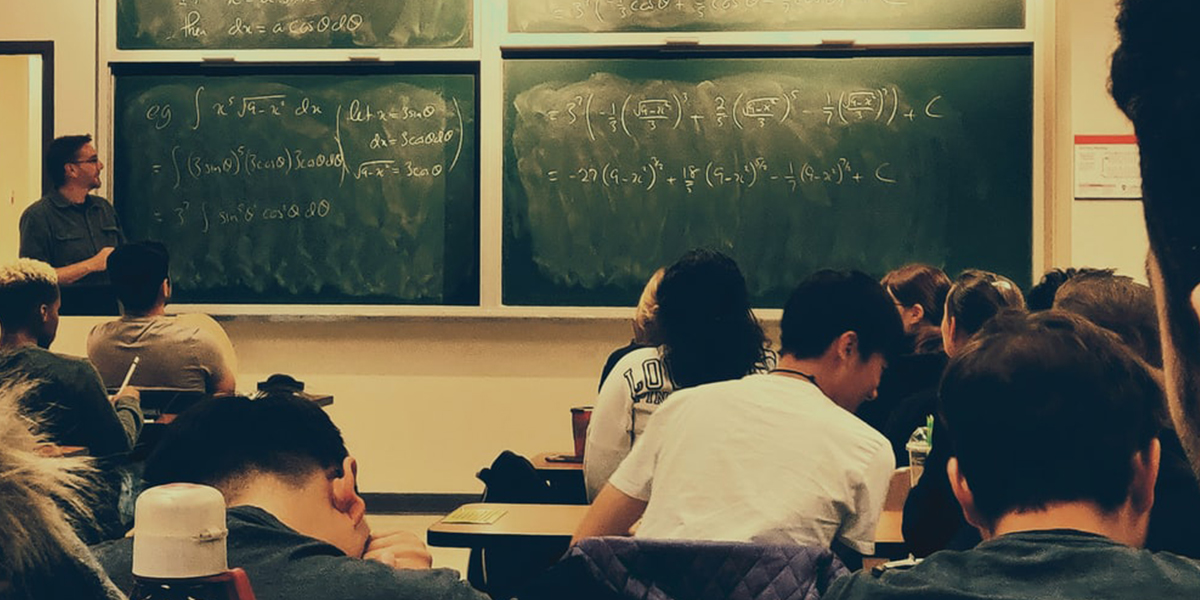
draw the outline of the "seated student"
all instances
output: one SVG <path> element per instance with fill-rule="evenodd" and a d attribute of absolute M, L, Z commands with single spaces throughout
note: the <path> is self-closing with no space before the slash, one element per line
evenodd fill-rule
<path fill-rule="evenodd" d="M 967 518 L 987 540 L 973 550 L 937 552 L 912 568 L 878 573 L 860 572 L 834 582 L 825 600 L 1031 598 L 1073 599 L 1200 598 L 1200 564 L 1178 556 L 1138 549 L 1145 539 L 1160 455 L 1157 433 L 1161 416 L 1161 390 L 1152 375 L 1115 337 L 1075 315 L 1052 311 L 1030 314 L 1003 315 L 991 323 L 951 361 L 941 387 L 941 409 L 948 429 L 942 435 L 954 447 L 947 473 Z"/>
<path fill-rule="evenodd" d="M 657 295 L 657 289 L 665 272 L 665 268 L 659 268 L 651 276 L 644 287 L 635 310 L 635 314 L 632 320 L 633 337 L 629 344 L 613 351 L 606 360 L 601 375 L 598 388 L 602 389 L 604 382 L 618 361 L 626 355 L 633 351 L 641 348 L 657 346 L 659 342 L 659 336 L 655 319 L 658 308 Z"/>
<path fill-rule="evenodd" d="M 1027 309 L 1032 312 L 1046 310 L 1052 307 L 1058 290 L 1068 281 L 1080 275 L 1113 275 L 1114 269 L 1085 268 L 1051 269 L 1045 272 L 1039 282 L 1031 287 L 1025 295 Z"/>
<path fill-rule="evenodd" d="M 1077 275 L 1062 285 L 1054 301 L 1054 308 L 1081 315 L 1093 323 L 1118 335 L 1125 344 L 1151 368 L 1156 378 L 1161 379 L 1161 346 L 1153 293 L 1150 288 L 1127 277 L 1104 272 Z M 1145 547 L 1154 551 L 1165 551 L 1200 559 L 1200 520 L 1195 519 L 1193 513 L 1200 504 L 1200 490 L 1178 436 L 1168 422 L 1158 434 L 1163 450 Z"/>
<path fill-rule="evenodd" d="M 143 422 L 137 390 L 132 388 L 123 391 L 119 397 L 110 400 L 95 369 L 88 361 L 56 354 L 47 350 L 58 332 L 60 299 L 55 270 L 47 264 L 30 258 L 0 266 L 0 380 L 24 378 L 38 383 L 22 399 L 22 410 L 39 418 L 49 439 L 58 445 L 85 446 L 91 456 L 102 459 L 100 477 L 105 479 L 90 496 L 92 509 L 101 528 L 98 533 L 84 526 L 79 533 L 91 542 L 123 533 L 117 506 L 121 477 L 116 466 L 136 442 Z"/>
<path fill-rule="evenodd" d="M 637 537 L 818 545 L 828 547 L 836 541 L 864 555 L 873 552 L 876 526 L 893 471 L 892 451 L 883 436 L 852 415 L 858 404 L 873 396 L 888 357 L 902 345 L 903 333 L 898 313 L 880 284 L 861 272 L 820 271 L 801 283 L 788 300 L 781 322 L 782 342 L 779 366 L 770 373 L 699 386 L 675 393 L 657 412 L 639 441 L 600 493 L 575 532 L 575 540 L 592 536 L 625 534 L 640 517 Z"/>
<path fill-rule="evenodd" d="M 217 488 L 224 495 L 228 508 L 228 566 L 244 568 L 259 600 L 390 599 L 484 599 L 452 570 L 430 570 L 431 559 L 423 543 L 409 533 L 372 533 L 365 519 L 366 505 L 356 489 L 358 463 L 348 454 L 340 432 L 319 406 L 283 392 L 254 400 L 237 396 L 204 400 L 179 416 L 147 461 L 145 471 L 146 487 L 176 482 L 199 483 Z M 126 538 L 93 548 L 100 562 L 122 591 L 132 589 L 132 538 Z"/>
<path fill-rule="evenodd" d="M 883 433 L 891 415 L 902 400 L 913 394 L 935 386 L 943 371 L 947 358 L 942 348 L 941 323 L 947 294 L 952 283 L 941 269 L 928 265 L 915 263 L 903 266 L 888 273 L 881 281 L 901 317 L 906 336 L 906 350 L 891 361 L 881 381 L 876 399 L 862 404 L 855 414 L 865 422 Z M 907 464 L 907 456 L 897 455 L 897 465 Z"/>
<path fill-rule="evenodd" d="M 29 430 L 30 421 L 19 409 L 19 400 L 31 390 L 28 382 L 8 382 L 0 385 L 0 530 L 0 597 L 9 600 L 67 599 L 76 600 L 118 600 L 124 598 L 108 579 L 87 548 L 74 532 L 70 520 L 63 507 L 72 507 L 76 516 L 88 515 L 88 508 L 82 497 L 86 492 L 87 459 L 82 457 L 68 458 L 47 457 L 38 449 L 44 446 L 45 438 Z"/>
<path fill-rule="evenodd" d="M 965 522 L 944 474 L 949 454 L 947 445 L 938 443 L 939 438 L 935 435 L 932 449 L 925 462 L 923 475 L 906 500 L 902 527 L 905 540 L 912 552 L 920 557 L 944 548 L 965 549 L 979 542 L 978 533 Z M 988 321 L 1004 310 L 1021 310 L 1025 306 L 1019 287 L 1005 277 L 985 271 L 967 270 L 959 276 L 947 297 L 942 326 L 944 347 L 948 356 L 954 357 Z M 904 465 L 908 460 L 905 444 L 915 428 L 926 424 L 927 416 L 937 412 L 937 385 L 902 401 L 886 431 L 894 450 L 904 456 Z M 935 424 L 934 434 L 941 428 Z"/>
<path fill-rule="evenodd" d="M 745 281 L 735 262 L 726 255 L 711 250 L 692 250 L 666 270 L 657 291 L 658 308 L 655 319 L 662 346 L 633 350 L 618 362 L 602 385 L 594 406 L 588 431 L 584 459 L 584 477 L 589 499 L 594 498 L 646 427 L 650 417 L 674 390 L 713 382 L 739 378 L 757 370 L 764 370 L 766 360 L 766 338 L 750 307 Z"/>
<path fill-rule="evenodd" d="M 991 318 L 1004 309 L 1024 309 L 1024 299 L 1019 288 L 1008 278 L 994 273 L 971 269 L 960 274 L 945 297 L 941 316 L 942 344 L 946 355 L 950 356 Z M 896 456 L 897 465 L 906 466 L 909 459 L 905 447 L 915 428 L 925 425 L 927 416 L 936 412 L 936 389 L 941 373 L 929 380 L 926 387 L 917 389 L 898 403 L 883 430 L 891 443 Z"/>
<path fill-rule="evenodd" d="M 232 344 L 222 328 L 210 316 L 194 313 L 168 316 L 166 309 L 171 290 L 168 274 L 169 257 L 164 246 L 153 241 L 121 245 L 107 259 L 108 272 L 117 293 L 122 311 L 122 318 L 94 326 L 87 339 L 88 357 L 96 366 L 107 387 L 116 388 L 121 384 L 135 356 L 140 360 L 133 382 L 142 387 L 199 390 L 215 395 L 235 393 L 236 358 Z"/>

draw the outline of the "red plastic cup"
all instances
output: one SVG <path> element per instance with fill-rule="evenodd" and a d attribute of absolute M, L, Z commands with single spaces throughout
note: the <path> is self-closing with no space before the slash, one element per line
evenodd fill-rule
<path fill-rule="evenodd" d="M 572 429 L 574 441 L 574 446 L 575 456 L 581 458 L 584 456 L 586 437 L 592 411 L 592 406 L 571 407 L 572 421 Z"/>

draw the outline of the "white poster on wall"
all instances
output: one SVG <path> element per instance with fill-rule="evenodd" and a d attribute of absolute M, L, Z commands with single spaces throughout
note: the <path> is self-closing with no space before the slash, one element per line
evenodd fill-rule
<path fill-rule="evenodd" d="M 1076 199 L 1141 199 L 1140 163 L 1136 137 L 1132 135 L 1076 135 L 1075 140 L 1074 175 L 1075 189 L 1074 195 Z"/>

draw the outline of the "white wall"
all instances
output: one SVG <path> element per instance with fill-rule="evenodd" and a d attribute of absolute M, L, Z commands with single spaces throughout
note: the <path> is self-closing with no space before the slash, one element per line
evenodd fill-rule
<path fill-rule="evenodd" d="M 629 338 L 628 324 L 615 320 L 596 321 L 405 319 L 337 321 L 268 321 L 248 319 L 225 323 L 241 358 L 239 387 L 246 390 L 272 372 L 289 372 L 308 382 L 311 389 L 336 395 L 330 413 L 343 429 L 350 447 L 363 463 L 362 480 L 364 492 L 466 492 L 481 489 L 472 474 L 505 447 L 525 453 L 571 449 L 568 408 L 592 400 L 604 356 Z M 94 15 L 79 11 L 79 0 L 48 0 L 23 6 L 0 23 L 0 39 L 54 39 L 56 43 L 57 134 L 96 130 L 95 37 Z M 1132 205 L 1075 202 L 1073 212 L 1074 264 L 1117 264 L 1128 271 L 1141 262 L 1145 246 L 1129 216 Z M 1097 74 L 1074 66 L 1072 109 L 1080 133 L 1122 133 L 1122 123 L 1102 109 L 1108 102 Z M 1086 7 L 1076 9 L 1068 43 L 1078 47 L 1072 59 L 1093 66 L 1104 59 L 1097 38 L 1108 35 L 1102 15 L 1087 15 L 1091 4 L 1111 5 L 1111 0 L 1075 0 Z M 86 333 L 98 319 L 66 318 L 54 349 L 82 355 Z M 1054 164 L 1051 176 L 1070 176 L 1070 164 Z"/>
<path fill-rule="evenodd" d="M 1109 57 L 1116 44 L 1115 18 L 1117 6 L 1113 0 L 1072 0 L 1065 6 L 1069 12 L 1070 87 L 1071 91 L 1070 113 L 1073 135 L 1133 134 L 1132 126 L 1111 100 L 1107 91 Z M 1145 282 L 1144 262 L 1148 246 L 1140 201 L 1119 200 L 1113 201 L 1075 200 L 1072 209 L 1072 227 L 1071 262 L 1073 266 L 1115 267 L 1121 272 Z M 1064 176 L 1070 176 L 1072 164 L 1057 165 Z"/>
<path fill-rule="evenodd" d="M 22 211 L 40 195 L 39 161 L 38 156 L 41 146 L 41 57 L 34 55 L 0 55 L 0 121 L 0 139 L 5 141 L 0 147 L 0 261 L 12 260 L 18 256 L 18 220 Z"/>

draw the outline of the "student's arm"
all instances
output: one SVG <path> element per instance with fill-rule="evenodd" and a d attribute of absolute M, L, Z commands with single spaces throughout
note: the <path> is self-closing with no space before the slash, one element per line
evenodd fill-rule
<path fill-rule="evenodd" d="M 628 535 L 631 528 L 641 517 L 645 510 L 647 502 L 628 496 L 610 484 L 604 486 L 575 531 L 571 542 L 572 546 L 583 538 L 611 535 Z"/>
<path fill-rule="evenodd" d="M 80 359 L 75 378 L 75 389 L 71 394 L 77 397 L 71 401 L 78 403 L 76 408 L 79 412 L 78 425 L 84 432 L 80 439 L 87 440 L 82 444 L 89 448 L 89 454 L 98 458 L 121 454 L 131 450 L 141 429 L 142 417 L 136 391 L 123 394 L 118 398 L 110 400 L 105 391 L 99 375 L 91 364 Z"/>
<path fill-rule="evenodd" d="M 854 486 L 853 512 L 846 516 L 836 538 L 848 548 L 863 555 L 874 554 L 876 530 L 893 474 L 895 462 L 891 446 L 881 438 L 882 442 L 858 475 L 859 479 Z"/>
<path fill-rule="evenodd" d="M 633 426 L 631 419 L 633 396 L 622 370 L 634 363 L 622 359 L 606 379 L 594 403 L 588 429 L 584 456 L 583 473 L 588 498 L 594 500 L 625 457 L 629 454 L 632 444 L 630 432 Z"/>

